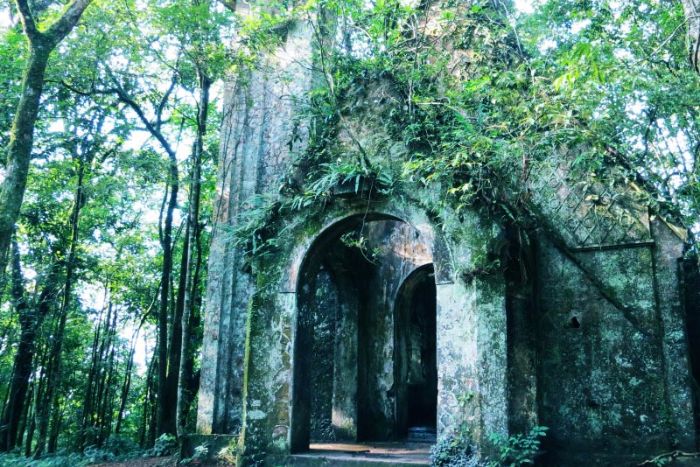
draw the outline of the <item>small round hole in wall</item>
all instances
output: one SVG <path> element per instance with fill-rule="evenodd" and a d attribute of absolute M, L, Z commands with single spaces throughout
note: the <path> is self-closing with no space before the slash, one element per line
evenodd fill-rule
<path fill-rule="evenodd" d="M 569 323 L 569 327 L 572 328 L 577 329 L 581 327 L 581 325 L 577 317 L 575 316 L 574 316 L 570 318 Z"/>

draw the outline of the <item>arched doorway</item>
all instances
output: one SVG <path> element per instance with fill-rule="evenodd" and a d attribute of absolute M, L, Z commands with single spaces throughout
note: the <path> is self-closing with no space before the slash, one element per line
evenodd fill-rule
<path fill-rule="evenodd" d="M 414 270 L 404 281 L 397 295 L 395 311 L 395 351 L 394 368 L 396 391 L 396 432 L 413 440 L 428 440 L 435 437 L 437 418 L 437 393 L 438 389 L 437 374 L 436 341 L 436 289 L 434 268 L 431 263 Z"/>
<path fill-rule="evenodd" d="M 311 442 L 367 441 L 386 441 L 404 438 L 409 422 L 435 426 L 437 375 L 435 356 L 435 309 L 436 295 L 431 246 L 414 227 L 398 219 L 385 217 L 357 217 L 346 219 L 328 229 L 310 247 L 299 270 L 296 287 L 297 301 L 293 359 L 291 446 L 293 452 L 305 452 Z M 432 336 L 423 359 L 400 355 L 407 351 L 423 352 L 407 344 L 418 337 L 411 330 L 422 323 L 432 327 L 424 336 Z M 425 400 L 432 398 L 414 419 L 407 405 L 411 391 L 418 391 Z M 410 372 L 408 362 L 425 362 L 431 370 Z M 419 389 L 417 373 L 426 373 L 429 389 Z M 397 368 L 405 372 L 405 377 L 398 377 Z"/>

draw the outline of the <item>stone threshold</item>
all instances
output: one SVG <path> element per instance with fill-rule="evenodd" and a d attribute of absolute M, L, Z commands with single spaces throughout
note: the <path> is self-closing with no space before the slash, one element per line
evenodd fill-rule
<path fill-rule="evenodd" d="M 383 442 L 381 443 L 312 443 L 308 452 L 291 455 L 287 464 L 297 466 L 328 466 L 351 467 L 391 466 L 404 467 L 423 465 L 430 465 L 429 453 L 431 444 L 419 442 L 406 443 L 398 442 Z"/>

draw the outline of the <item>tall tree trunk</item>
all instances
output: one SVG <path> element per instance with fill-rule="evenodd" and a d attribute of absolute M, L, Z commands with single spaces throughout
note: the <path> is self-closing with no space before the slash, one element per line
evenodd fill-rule
<path fill-rule="evenodd" d="M 182 346 L 178 369 L 179 375 L 177 401 L 177 425 L 178 435 L 184 435 L 187 430 L 186 424 L 188 412 L 193 396 L 188 383 L 191 379 L 194 366 L 194 350 L 195 344 L 192 340 L 191 322 L 196 301 L 194 296 L 196 292 L 198 281 L 199 257 L 195 268 L 191 267 L 194 250 L 199 243 L 200 235 L 199 217 L 201 194 L 201 177 L 202 159 L 204 148 L 204 138 L 206 134 L 209 105 L 209 93 L 212 81 L 198 67 L 199 89 L 199 103 L 197 119 L 197 133 L 193 148 L 193 155 L 191 183 L 191 197 L 188 211 L 186 247 L 187 253 L 183 250 L 183 255 L 187 255 L 187 267 L 180 273 L 185 278 L 181 282 L 184 286 L 184 299 L 182 319 Z"/>
<path fill-rule="evenodd" d="M 35 388 L 33 404 L 33 416 L 27 434 L 25 444 L 25 457 L 30 457 L 32 453 L 34 435 L 41 419 L 44 413 L 41 409 L 44 403 L 47 383 L 46 372 L 48 364 L 48 343 L 41 346 L 40 363 L 38 366 L 40 369 Z M 46 308 L 48 311 L 48 304 Z"/>
<path fill-rule="evenodd" d="M 142 418 L 139 430 L 139 444 L 143 449 L 151 444 L 149 438 L 149 430 L 151 419 L 152 395 L 153 382 L 155 370 L 157 363 L 157 356 L 155 355 L 149 360 L 146 376 L 146 389 L 144 405 L 142 413 Z"/>
<path fill-rule="evenodd" d="M 138 337 L 138 332 L 136 332 L 131 343 L 123 382 L 120 395 L 120 401 L 115 429 L 115 433 L 120 433 L 121 429 L 121 425 L 123 418 L 131 385 L 132 374 L 135 350 Z"/>
<path fill-rule="evenodd" d="M 38 318 L 35 311 L 30 308 L 25 300 L 23 279 L 21 269 L 19 249 L 16 242 L 12 242 L 12 285 L 11 289 L 14 306 L 19 316 L 21 331 L 20 341 L 15 356 L 8 400 L 0 424 L 0 451 L 6 452 L 15 447 L 17 437 L 19 421 L 23 410 L 28 384 L 31 374 Z"/>
<path fill-rule="evenodd" d="M 170 341 L 168 351 L 168 363 L 167 382 L 168 394 L 166 398 L 169 407 L 177 407 L 179 373 L 183 333 L 182 317 L 185 304 L 185 298 L 187 286 L 187 276 L 186 272 L 189 268 L 189 253 L 190 227 L 189 218 L 185 221 L 185 231 L 180 264 L 180 274 L 178 281 L 177 296 L 173 302 L 174 306 L 170 321 Z M 175 426 L 179 435 L 179 427 Z"/>
<path fill-rule="evenodd" d="M 175 390 L 170 390 L 168 386 L 168 318 L 170 289 L 173 261 L 173 244 L 172 240 L 173 222 L 173 213 L 177 205 L 177 199 L 179 188 L 179 175 L 175 153 L 169 152 L 169 177 L 170 193 L 163 228 L 163 234 L 161 242 L 163 253 L 163 262 L 161 278 L 161 299 L 158 318 L 158 393 L 157 423 L 156 431 L 158 435 L 165 433 L 175 433 Z"/>
<path fill-rule="evenodd" d="M 115 307 L 109 334 L 108 350 L 109 356 L 102 386 L 101 396 L 98 400 L 98 416 L 97 416 L 99 432 L 98 443 L 101 446 L 105 439 L 110 434 L 111 428 L 112 391 L 114 372 L 115 346 L 115 342 L 117 331 L 117 315 L 118 309 Z"/>
<path fill-rule="evenodd" d="M 149 133 L 156 139 L 167 154 L 169 163 L 168 177 L 164 198 L 168 200 L 164 221 L 159 222 L 159 234 L 163 257 L 161 277 L 160 303 L 158 317 L 158 333 L 157 358 L 158 370 L 156 416 L 155 431 L 159 434 L 176 432 L 175 421 L 176 388 L 169 390 L 168 383 L 169 306 L 171 289 L 171 281 L 173 262 L 173 213 L 177 206 L 177 200 L 179 188 L 179 171 L 175 152 L 162 132 L 162 112 L 177 83 L 177 73 L 173 73 L 169 87 L 162 96 L 160 102 L 156 107 L 155 114 L 155 121 L 151 121 L 147 118 L 143 108 L 131 97 L 111 71 L 106 69 L 114 86 L 112 90 L 120 100 L 134 111 Z"/>
<path fill-rule="evenodd" d="M 91 351 L 91 363 L 85 388 L 85 392 L 81 425 L 82 433 L 78 447 L 82 449 L 94 443 L 94 413 L 93 404 L 96 392 L 96 382 L 101 363 L 101 356 L 103 328 L 105 328 L 104 319 L 104 315 L 105 311 L 111 312 L 111 301 L 108 302 L 109 298 L 109 285 L 105 283 L 104 304 L 97 319 L 97 326 L 94 332 Z"/>
<path fill-rule="evenodd" d="M 60 399 L 58 396 L 55 400 L 52 410 L 52 417 L 50 434 L 49 436 L 47 452 L 50 453 L 55 453 L 57 449 L 59 435 L 61 426 L 63 419 L 63 413 Z"/>
<path fill-rule="evenodd" d="M 8 260 L 8 254 L 12 234 L 23 200 L 33 145 L 34 130 L 44 85 L 44 80 L 47 63 L 51 52 L 75 26 L 91 0 L 73 0 L 67 7 L 61 17 L 43 32 L 38 31 L 28 0 L 16 0 L 17 6 L 25 33 L 29 42 L 30 52 L 28 61 L 25 67 L 21 89 L 21 96 L 14 115 L 9 144 L 7 148 L 6 175 L 0 186 L 0 284 L 2 284 Z"/>
<path fill-rule="evenodd" d="M 25 398 L 24 409 L 22 417 L 20 421 L 15 447 L 21 447 L 23 442 L 23 436 L 25 432 L 28 422 L 32 416 L 31 410 L 32 406 L 34 387 L 35 386 L 32 382 L 29 387 L 27 396 Z"/>
<path fill-rule="evenodd" d="M 42 408 L 42 415 L 39 420 L 39 436 L 35 453 L 36 458 L 42 455 L 47 438 L 50 410 L 56 406 L 58 393 L 62 378 L 62 353 L 66 324 L 72 296 L 72 288 L 74 280 L 74 270 L 78 239 L 80 213 L 84 204 L 83 187 L 86 163 L 81 159 L 79 163 L 77 184 L 73 208 L 70 219 L 70 234 L 67 257 L 65 261 L 65 277 L 61 305 L 58 317 L 58 326 L 52 340 L 47 378 L 50 382 L 47 387 L 45 404 Z"/>
<path fill-rule="evenodd" d="M 39 390 L 38 386 L 35 386 L 33 397 L 32 405 L 33 409 L 31 414 L 31 418 L 28 419 L 28 426 L 26 432 L 24 444 L 24 457 L 30 457 L 32 450 L 32 446 L 34 433 L 36 428 L 36 409 L 39 398 L 38 397 Z"/>
<path fill-rule="evenodd" d="M 26 66 L 23 78 L 21 97 L 15 115 L 10 135 L 10 141 L 7 150 L 6 175 L 0 186 L 0 276 L 4 275 L 8 260 L 8 254 L 14 225 L 18 217 L 25 191 L 33 143 L 35 122 L 37 118 L 41 96 L 43 91 L 45 72 L 51 48 L 40 39 L 37 44 L 31 46 L 29 59 Z"/>
<path fill-rule="evenodd" d="M 152 364 L 147 382 L 148 391 L 147 396 L 148 405 L 147 422 L 145 425 L 145 440 L 147 446 L 154 446 L 156 436 L 157 414 L 157 392 L 156 369 L 158 365 L 157 356 L 151 360 Z"/>
<path fill-rule="evenodd" d="M 50 267 L 36 307 L 30 308 L 25 300 L 18 246 L 14 243 L 13 248 L 13 268 L 12 293 L 16 308 L 18 312 L 21 330 L 20 342 L 14 358 L 13 369 L 13 375 L 10 385 L 8 400 L 0 424 L 4 428 L 0 433 L 0 452 L 7 451 L 13 448 L 17 438 L 19 418 L 26 398 L 26 391 L 33 369 L 33 359 L 36 347 L 37 332 L 49 310 L 53 301 L 58 277 L 58 270 L 55 261 Z"/>

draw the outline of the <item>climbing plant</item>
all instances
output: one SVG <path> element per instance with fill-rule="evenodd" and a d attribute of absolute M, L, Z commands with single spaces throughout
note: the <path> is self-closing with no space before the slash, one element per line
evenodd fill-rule
<path fill-rule="evenodd" d="M 537 211 L 530 208 L 529 177 L 559 154 L 574 149 L 575 157 L 567 156 L 570 178 L 618 186 L 641 185 L 645 190 L 635 192 L 638 199 L 677 222 L 694 226 L 698 211 L 698 178 L 695 160 L 698 146 L 697 95 L 698 78 L 687 66 L 682 30 L 684 19 L 681 5 L 665 9 L 644 1 L 545 2 L 530 15 L 514 11 L 507 2 L 476 0 L 467 7 L 461 2 L 444 1 L 423 3 L 402 1 L 344 2 L 317 0 L 295 8 L 281 8 L 280 22 L 309 21 L 315 31 L 315 63 L 321 84 L 307 95 L 306 117 L 312 122 L 308 149 L 298 157 L 294 170 L 303 174 L 284 186 L 291 201 L 281 209 L 301 210 L 323 207 L 332 185 L 349 177 L 387 175 L 395 186 L 414 182 L 440 192 L 431 202 L 433 211 L 477 207 L 520 225 L 537 224 Z M 352 130 L 351 115 L 367 111 L 356 104 L 378 82 L 387 83 L 393 102 L 375 107 L 388 136 L 404 143 L 407 149 L 398 171 L 379 148 L 364 147 Z M 338 147 L 339 133 L 348 134 L 352 144 Z"/>

